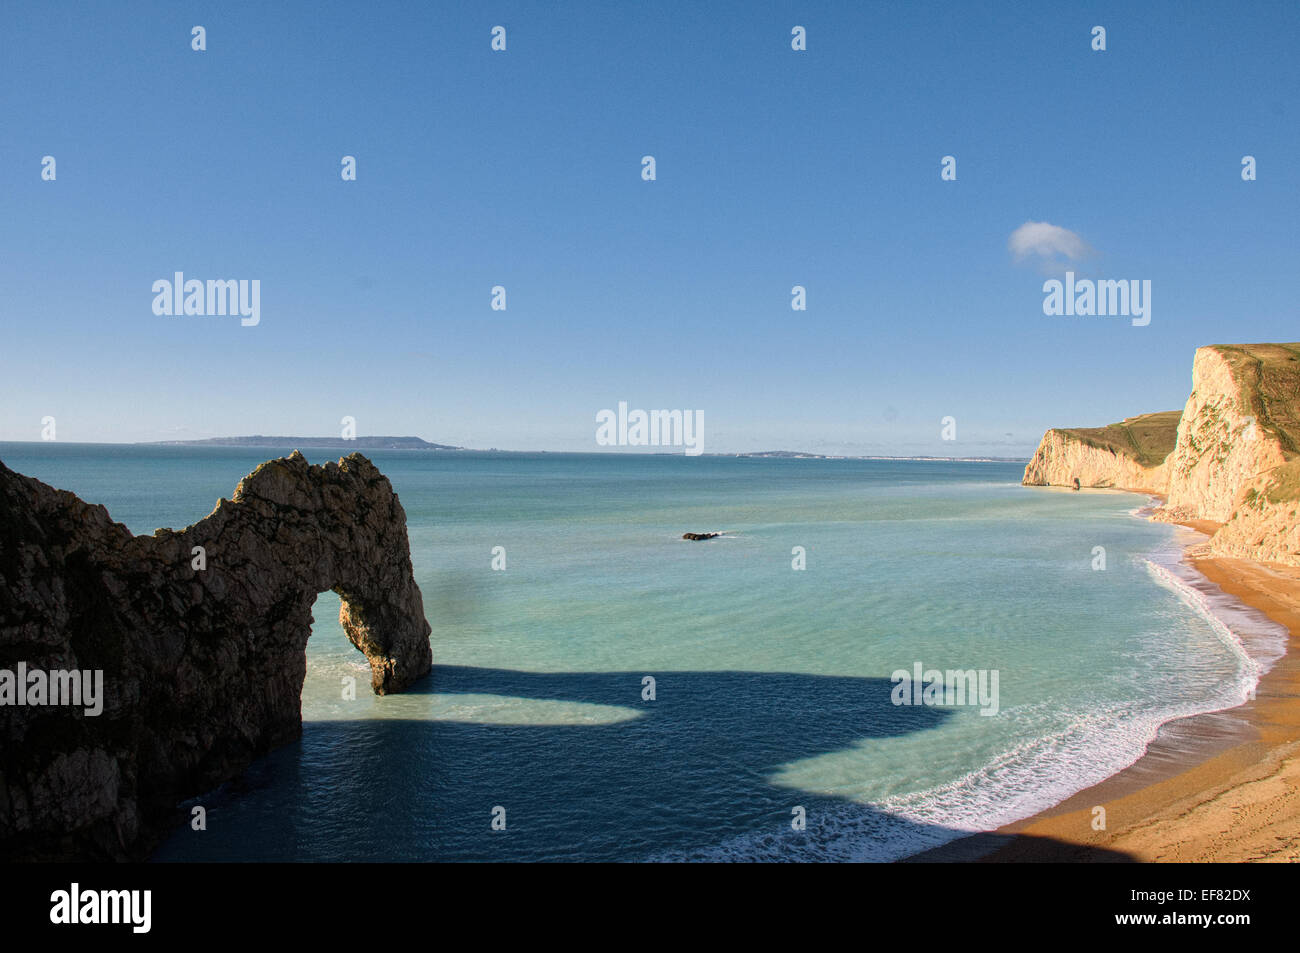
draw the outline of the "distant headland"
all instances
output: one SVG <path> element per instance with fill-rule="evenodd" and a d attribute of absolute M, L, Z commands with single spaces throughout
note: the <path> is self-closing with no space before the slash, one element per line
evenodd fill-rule
<path fill-rule="evenodd" d="M 189 447 L 210 446 L 284 449 L 288 448 L 321 449 L 455 451 L 466 453 L 558 453 L 583 451 L 508 451 L 493 447 L 483 450 L 429 442 L 415 436 L 375 436 L 347 439 L 340 437 L 317 437 L 252 435 L 188 440 L 150 441 L 137 444 L 144 446 L 182 446 Z M 1026 457 L 973 456 L 955 457 L 921 455 L 899 456 L 873 455 L 832 455 L 801 451 L 774 450 L 768 451 L 703 454 L 710 457 L 890 461 L 902 462 L 1025 463 Z"/>
<path fill-rule="evenodd" d="M 357 450 L 391 449 L 402 450 L 451 450 L 460 451 L 466 448 L 428 442 L 415 436 L 374 436 L 350 438 L 329 437 L 271 436 L 253 435 L 247 436 L 223 437 L 194 440 L 154 441 L 147 445 L 186 446 L 211 446 L 273 448 L 341 448 Z"/>

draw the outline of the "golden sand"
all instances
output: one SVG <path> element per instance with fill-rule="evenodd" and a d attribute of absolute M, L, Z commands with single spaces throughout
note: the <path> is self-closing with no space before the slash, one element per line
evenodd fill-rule
<path fill-rule="evenodd" d="M 972 841 L 980 857 L 936 856 L 924 859 L 979 859 L 985 861 L 1300 861 L 1300 666 L 1295 645 L 1300 628 L 1300 570 L 1231 559 L 1193 559 L 1194 567 L 1225 591 L 1289 628 L 1288 652 L 1263 678 L 1252 701 L 1231 711 L 1182 719 L 1164 727 L 1180 737 L 1176 746 L 1157 739 L 1140 761 L 1119 774 L 1076 795 L 1052 809 Z M 1187 758 L 1188 740 L 1200 741 L 1208 756 Z M 1105 830 L 1094 830 L 1097 806 L 1105 809 Z"/>
<path fill-rule="evenodd" d="M 974 835 L 909 858 L 909 862 L 1300 862 L 1300 569 L 1233 559 L 1197 558 L 1195 545 L 1187 553 L 1196 569 L 1226 592 L 1289 629 L 1287 652 L 1260 681 L 1254 699 L 1237 708 L 1170 721 L 1134 765 L 1045 811 L 990 833 Z M 1183 524 L 1211 535 L 1218 525 L 1201 521 Z"/>

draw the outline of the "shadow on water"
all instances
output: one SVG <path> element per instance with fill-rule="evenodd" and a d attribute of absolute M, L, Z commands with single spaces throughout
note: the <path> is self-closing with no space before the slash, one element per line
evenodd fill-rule
<path fill-rule="evenodd" d="M 900 819 L 845 798 L 815 794 L 773 783 L 778 768 L 794 761 L 853 748 L 856 742 L 930 730 L 952 715 L 944 709 L 892 705 L 889 679 L 734 671 L 659 673 L 655 701 L 642 701 L 642 673 L 542 673 L 438 665 L 410 694 L 482 695 L 620 706 L 639 715 L 616 723 L 541 725 L 382 718 L 305 723 L 303 739 L 262 758 L 239 780 L 202 800 L 208 811 L 207 831 L 178 830 L 155 854 L 155 860 L 638 860 L 652 858 L 831 860 L 888 858 L 951 840 L 953 832 Z M 807 831 L 791 830 L 792 808 L 806 809 Z M 505 807 L 507 830 L 491 830 L 492 810 Z"/>

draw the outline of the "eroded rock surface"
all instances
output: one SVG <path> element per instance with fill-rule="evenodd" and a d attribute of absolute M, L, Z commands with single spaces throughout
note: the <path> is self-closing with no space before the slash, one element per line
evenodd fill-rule
<path fill-rule="evenodd" d="M 1207 346 L 1197 349 L 1193 364 L 1192 391 L 1181 414 L 1148 414 L 1104 428 L 1047 431 L 1022 480 L 1031 485 L 1072 485 L 1077 478 L 1083 486 L 1141 490 L 1166 496 L 1166 506 L 1155 517 L 1171 521 L 1196 520 L 1219 525 L 1204 550 L 1205 554 L 1300 566 L 1300 343 Z"/>
<path fill-rule="evenodd" d="M 295 454 L 259 465 L 209 516 L 186 529 L 136 537 L 100 507 L 0 466 L 0 669 L 103 670 L 103 713 L 94 718 L 73 707 L 0 705 L 0 855 L 8 859 L 124 859 L 144 856 L 175 817 L 175 805 L 237 776 L 253 759 L 301 734 L 301 696 L 313 601 L 325 589 L 340 593 L 343 630 L 369 660 L 375 693 L 399 692 L 431 670 L 430 628 L 412 571 L 404 510 L 386 477 L 360 453 L 320 467 Z M 203 547 L 207 568 L 194 569 L 195 547 Z"/>
<path fill-rule="evenodd" d="M 1022 482 L 1026 485 L 1054 485 L 1071 487 L 1110 488 L 1163 494 L 1168 483 L 1163 458 L 1155 464 L 1148 458 L 1145 466 L 1135 454 L 1127 453 L 1122 447 L 1088 439 L 1088 430 L 1051 429 L 1046 432 L 1026 469 Z M 1130 422 L 1126 421 L 1111 427 L 1118 429 Z M 1096 432 L 1111 428 L 1096 428 Z"/>

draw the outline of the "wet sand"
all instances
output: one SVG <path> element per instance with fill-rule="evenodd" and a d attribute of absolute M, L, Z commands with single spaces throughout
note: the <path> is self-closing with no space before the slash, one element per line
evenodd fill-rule
<path fill-rule="evenodd" d="M 1025 862 L 1300 861 L 1300 591 L 1300 569 L 1229 559 L 1198 558 L 1195 545 L 1187 551 L 1194 567 L 1223 590 L 1289 629 L 1287 652 L 1263 677 L 1252 700 L 1237 708 L 1180 719 L 1165 724 L 1142 758 L 1128 768 L 1045 811 L 991 833 L 974 835 L 910 858 L 912 862 L 960 861 Z M 1213 524 L 1187 524 L 1200 531 L 1213 530 Z M 1104 808 L 1104 829 L 1097 829 L 1102 819 L 1096 808 Z"/>

